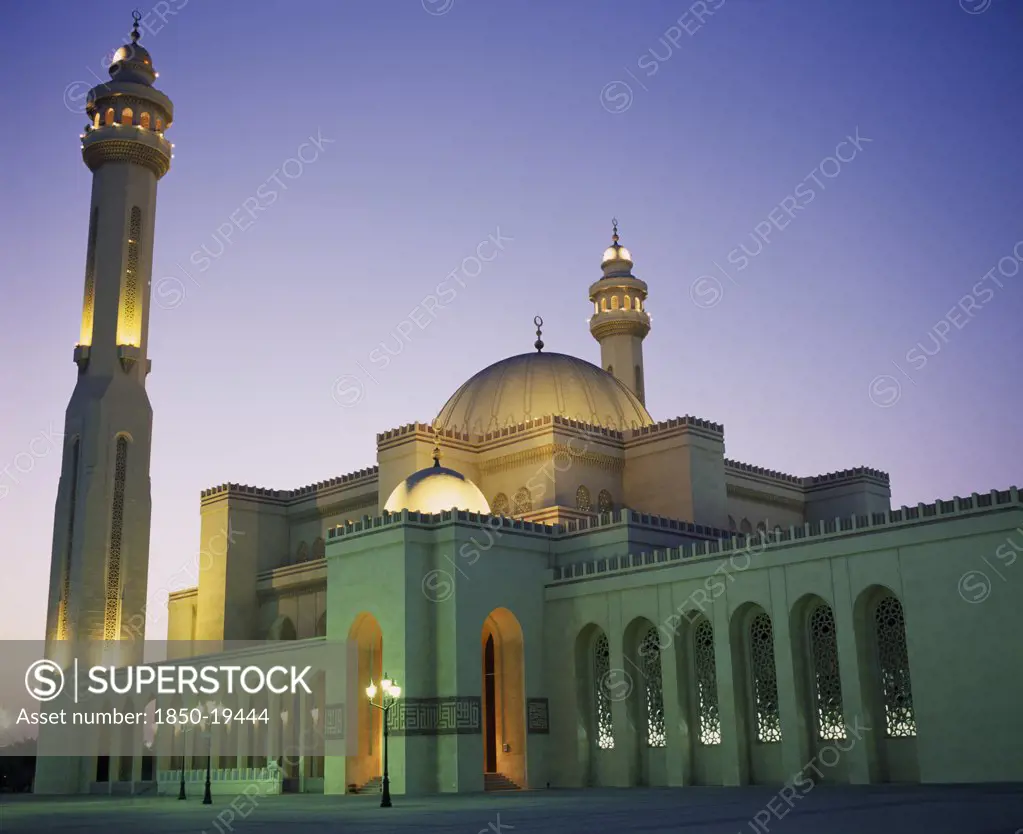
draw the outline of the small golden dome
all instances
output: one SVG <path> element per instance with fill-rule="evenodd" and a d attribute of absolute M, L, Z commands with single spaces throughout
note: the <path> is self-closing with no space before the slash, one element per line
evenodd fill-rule
<path fill-rule="evenodd" d="M 631 254 L 627 248 L 620 245 L 616 244 L 609 247 L 604 251 L 602 259 L 602 265 L 615 260 L 632 262 L 632 258 Z"/>
<path fill-rule="evenodd" d="M 490 514 L 491 510 L 485 497 L 476 485 L 457 471 L 440 466 L 436 458 L 434 465 L 416 472 L 403 481 L 393 490 L 384 507 L 385 512 L 398 513 L 404 509 L 426 513 L 435 514 L 454 509 Z"/>

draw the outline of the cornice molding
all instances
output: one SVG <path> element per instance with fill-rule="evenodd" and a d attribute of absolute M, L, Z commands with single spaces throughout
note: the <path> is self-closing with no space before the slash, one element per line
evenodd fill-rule
<path fill-rule="evenodd" d="M 611 472 L 621 472 L 624 467 L 624 459 L 603 454 L 573 449 L 569 444 L 555 443 L 548 443 L 541 446 L 516 452 L 479 463 L 479 471 L 481 475 L 488 475 L 513 469 L 526 464 L 553 461 L 557 458 L 573 464 L 578 463 Z M 560 469 L 555 466 L 556 471 L 567 471 Z"/>

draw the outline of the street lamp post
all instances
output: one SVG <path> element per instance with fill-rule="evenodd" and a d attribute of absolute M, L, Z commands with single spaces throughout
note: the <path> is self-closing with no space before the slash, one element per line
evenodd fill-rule
<path fill-rule="evenodd" d="M 207 709 L 208 711 L 203 722 L 204 729 L 203 734 L 207 739 L 208 743 L 208 750 L 206 774 L 204 794 L 202 804 L 207 805 L 212 804 L 211 787 L 212 732 L 212 716 L 220 706 L 213 702 L 207 702 Z"/>
<path fill-rule="evenodd" d="M 371 681 L 366 690 L 371 705 L 383 711 L 383 771 L 381 807 L 392 807 L 389 786 L 388 759 L 388 712 L 401 695 L 401 688 L 384 674 L 380 687 L 381 693 L 381 704 L 373 701 L 379 689 Z"/>
<path fill-rule="evenodd" d="M 185 761 L 186 739 L 184 728 L 182 727 L 181 735 L 182 741 L 181 770 L 181 778 L 180 782 L 178 800 L 186 800 L 185 781 Z"/>

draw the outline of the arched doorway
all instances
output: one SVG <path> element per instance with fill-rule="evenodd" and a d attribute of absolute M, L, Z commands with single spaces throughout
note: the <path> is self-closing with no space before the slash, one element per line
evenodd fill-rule
<path fill-rule="evenodd" d="M 527 786 L 524 666 L 524 644 L 521 626 L 512 612 L 504 608 L 497 608 L 489 614 L 484 623 L 481 635 L 482 661 L 482 679 L 483 735 L 485 785 L 489 788 L 523 787 Z"/>
<path fill-rule="evenodd" d="M 367 784 L 380 779 L 382 772 L 381 748 L 383 727 L 381 710 L 374 708 L 366 698 L 358 698 L 355 718 L 357 725 L 356 734 L 358 749 L 356 754 L 346 758 L 346 782 L 351 791 L 353 785 L 356 790 L 364 788 Z M 357 647 L 358 668 L 356 692 L 363 693 L 371 681 L 379 685 L 383 674 L 382 653 L 382 630 L 376 618 L 371 614 L 364 612 L 355 617 L 347 638 Z"/>

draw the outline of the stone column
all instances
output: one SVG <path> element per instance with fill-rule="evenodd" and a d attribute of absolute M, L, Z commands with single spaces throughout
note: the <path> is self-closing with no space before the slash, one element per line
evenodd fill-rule
<path fill-rule="evenodd" d="M 720 774 L 723 786 L 741 786 L 749 783 L 749 740 L 743 711 L 746 706 L 744 677 L 735 665 L 742 657 L 733 657 L 729 625 L 727 593 L 716 598 L 709 613 L 713 628 L 719 711 L 721 726 Z"/>
<path fill-rule="evenodd" d="M 608 681 L 598 681 L 596 685 L 604 687 L 611 700 L 612 723 L 614 731 L 613 772 L 610 776 L 612 786 L 629 787 L 635 784 L 637 777 L 635 755 L 637 740 L 628 716 L 628 703 L 634 688 L 643 684 L 635 669 L 627 669 L 623 646 L 624 637 L 620 603 L 617 598 L 610 598 L 609 603 L 608 632 L 610 675 Z"/>
<path fill-rule="evenodd" d="M 853 595 L 847 571 L 848 563 L 843 559 L 835 562 L 832 572 L 834 595 L 834 612 L 844 718 L 847 736 L 841 749 L 846 763 L 847 778 L 851 784 L 868 784 L 878 781 L 878 768 L 876 739 L 881 737 L 882 729 L 873 727 L 869 706 L 869 699 L 859 657 Z"/>
<path fill-rule="evenodd" d="M 298 757 L 298 767 L 299 793 L 305 793 L 306 769 L 309 758 L 305 753 L 304 746 L 307 738 L 310 719 L 309 711 L 310 707 L 309 702 L 310 698 L 303 690 L 299 695 L 298 721 L 297 726 L 298 732 L 296 749 L 302 749 Z"/>
<path fill-rule="evenodd" d="M 236 722 L 237 735 L 236 740 L 236 750 L 238 774 L 238 778 L 247 779 L 248 758 L 252 750 L 252 741 L 255 736 L 255 723 L 246 721 Z M 237 702 L 237 707 L 243 716 L 247 717 L 249 706 L 244 695 L 240 693 Z"/>
<path fill-rule="evenodd" d="M 681 639 L 684 630 L 672 602 L 671 587 L 666 585 L 658 588 L 658 633 L 661 665 L 662 693 L 666 739 L 665 761 L 666 781 L 669 786 L 681 786 L 686 784 L 689 768 L 687 764 L 690 741 L 687 723 L 681 707 L 677 654 L 677 641 Z"/>
<path fill-rule="evenodd" d="M 770 616 L 772 625 L 780 721 L 782 737 L 782 764 L 786 779 L 790 779 L 801 772 L 810 759 L 809 724 L 806 701 L 799 688 L 805 685 L 802 673 L 804 664 L 794 654 L 798 641 L 798 634 L 795 640 L 791 632 L 784 568 L 771 568 L 770 572 L 771 602 Z"/>

